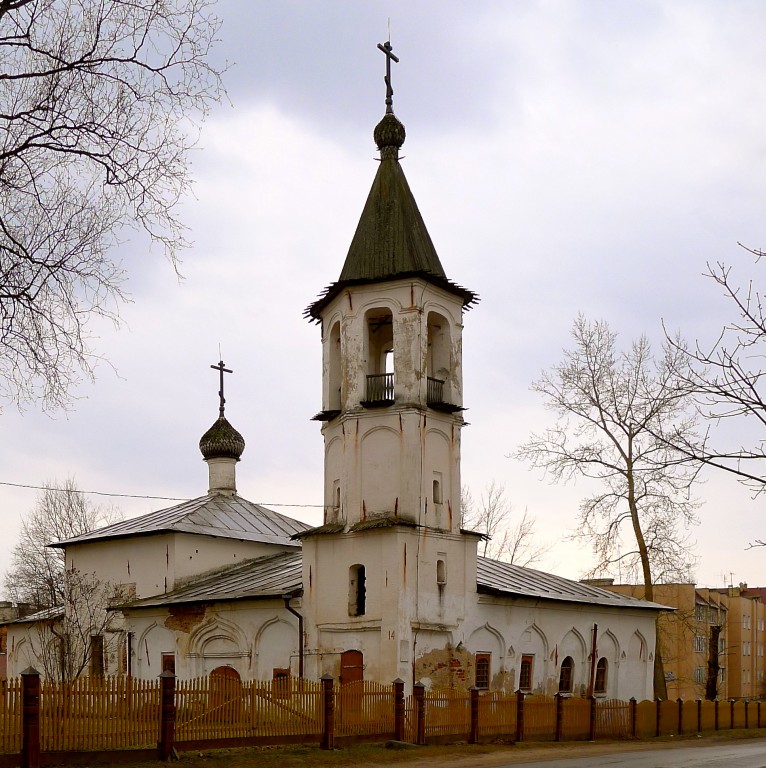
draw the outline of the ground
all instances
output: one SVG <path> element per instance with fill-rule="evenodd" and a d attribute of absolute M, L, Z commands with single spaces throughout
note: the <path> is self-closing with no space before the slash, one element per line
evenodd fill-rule
<path fill-rule="evenodd" d="M 717 744 L 734 740 L 759 738 L 766 739 L 766 729 L 756 730 L 734 730 L 701 736 L 673 737 L 629 742 L 567 743 L 540 743 L 467 745 L 462 744 L 408 748 L 399 750 L 386 749 L 383 744 L 360 744 L 328 752 L 313 746 L 294 746 L 241 749 L 214 750 L 197 753 L 181 753 L 181 768 L 307 768 L 364 768 L 395 764 L 403 768 L 423 768 L 428 765 L 437 765 L 449 768 L 491 768 L 495 766 L 553 759 L 557 757 L 577 757 L 623 751 L 665 748 L 695 744 Z M 124 768 L 156 768 L 157 761 L 123 764 Z"/>

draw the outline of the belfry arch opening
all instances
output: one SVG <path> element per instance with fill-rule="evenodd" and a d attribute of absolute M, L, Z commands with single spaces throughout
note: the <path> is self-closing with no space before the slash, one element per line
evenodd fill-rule
<path fill-rule="evenodd" d="M 452 345 L 449 321 L 442 315 L 433 311 L 428 313 L 427 322 L 427 349 L 426 364 L 427 386 L 427 400 L 428 404 L 450 403 L 452 399 L 451 382 L 453 372 Z"/>
<path fill-rule="evenodd" d="M 385 307 L 368 310 L 365 317 L 365 336 L 366 380 L 364 405 L 369 406 L 390 405 L 394 400 L 394 383 L 395 377 L 394 358 L 393 313 Z"/>
<path fill-rule="evenodd" d="M 341 409 L 341 397 L 342 367 L 340 326 L 340 322 L 335 322 L 330 331 L 328 351 L 328 396 L 327 409 L 332 411 Z"/>

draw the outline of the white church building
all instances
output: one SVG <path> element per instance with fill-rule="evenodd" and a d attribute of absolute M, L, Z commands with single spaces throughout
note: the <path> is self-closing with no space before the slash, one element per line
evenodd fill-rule
<path fill-rule="evenodd" d="M 218 672 L 244 679 L 331 675 L 341 684 L 362 678 L 390 684 L 396 677 L 428 686 L 580 693 L 627 699 L 651 698 L 656 617 L 663 607 L 549 574 L 477 556 L 481 534 L 461 529 L 462 326 L 476 295 L 447 278 L 397 158 L 406 133 L 390 106 L 373 133 L 381 160 L 340 276 L 305 312 L 319 326 L 322 346 L 322 409 L 317 415 L 324 439 L 324 524 L 314 528 L 248 501 L 237 494 L 235 470 L 246 443 L 225 417 L 222 390 L 219 417 L 199 443 L 210 476 L 207 495 L 52 545 L 65 550 L 66 566 L 114 586 L 121 599 L 108 607 L 113 617 L 107 641 L 91 638 L 94 652 L 103 655 L 89 670 L 151 678 L 168 668 L 184 679 Z M 36 663 L 40 636 L 34 616 L 8 624 L 8 676 Z"/>

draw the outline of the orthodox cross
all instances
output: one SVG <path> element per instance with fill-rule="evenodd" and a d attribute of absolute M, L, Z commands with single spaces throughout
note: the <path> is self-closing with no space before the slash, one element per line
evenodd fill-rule
<path fill-rule="evenodd" d="M 393 114 L 393 89 L 391 85 L 391 61 L 399 63 L 399 58 L 393 53 L 390 40 L 383 44 L 376 45 L 386 55 L 386 74 L 384 79 L 386 84 L 386 97 L 385 101 L 387 114 Z"/>
<path fill-rule="evenodd" d="M 220 378 L 219 401 L 219 416 L 224 417 L 225 400 L 224 393 L 224 373 L 232 373 L 232 370 L 225 368 L 225 363 L 221 360 L 217 365 L 210 365 L 211 368 L 219 371 Z"/>

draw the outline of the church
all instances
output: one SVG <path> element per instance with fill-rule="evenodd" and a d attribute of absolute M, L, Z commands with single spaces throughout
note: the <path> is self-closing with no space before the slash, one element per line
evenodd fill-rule
<path fill-rule="evenodd" d="M 406 130 L 393 111 L 389 70 L 385 114 L 373 131 L 381 159 L 340 275 L 306 308 L 306 319 L 317 324 L 322 344 L 322 410 L 315 415 L 324 439 L 324 524 L 313 528 L 242 498 L 237 492 L 236 471 L 246 441 L 226 418 L 223 391 L 224 363 L 220 361 L 219 417 L 199 442 L 209 478 L 207 495 L 51 545 L 64 549 L 68 571 L 92 575 L 114 592 L 105 608 L 110 618 L 103 633 L 88 637 L 88 675 L 123 674 L 146 679 L 170 669 L 181 679 L 216 674 L 245 679 L 333 676 L 341 685 L 355 680 L 422 682 L 425 686 L 593 695 L 615 698 L 651 698 L 656 617 L 664 607 L 545 573 L 476 555 L 483 534 L 461 528 L 460 493 L 461 432 L 463 427 L 462 327 L 478 296 L 447 277 L 398 160 Z M 21 619 L 8 625 L 8 675 L 38 664 L 46 636 L 41 626 L 67 620 L 64 610 Z M 393 55 L 388 44 L 383 47 L 389 66 Z"/>

